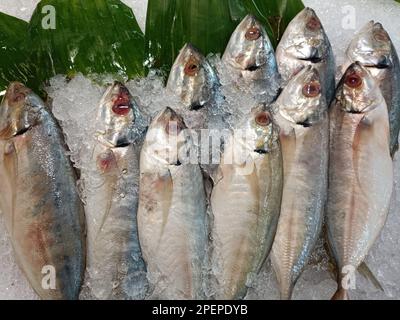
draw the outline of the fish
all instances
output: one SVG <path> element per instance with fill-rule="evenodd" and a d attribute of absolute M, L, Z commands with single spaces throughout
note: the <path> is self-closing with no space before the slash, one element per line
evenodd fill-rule
<path fill-rule="evenodd" d="M 187 43 L 181 50 L 174 63 L 171 69 L 167 83 L 167 90 L 178 97 L 183 104 L 186 110 L 194 111 L 213 109 L 215 104 L 216 95 L 220 86 L 218 77 L 214 69 L 201 52 L 196 47 L 189 43 Z"/>
<path fill-rule="evenodd" d="M 295 285 L 303 270 L 307 264 L 321 232 L 327 195 L 329 140 L 329 129 L 328 108 L 325 97 L 322 93 L 322 84 L 318 70 L 310 65 L 303 69 L 289 81 L 274 106 L 276 110 L 274 118 L 280 129 L 280 141 L 282 148 L 284 171 L 284 179 L 281 211 L 276 234 L 271 253 L 272 265 L 278 280 L 281 299 L 290 299 Z"/>
<path fill-rule="evenodd" d="M 331 252 L 338 268 L 338 288 L 332 299 L 349 299 L 347 282 L 365 259 L 369 251 L 379 235 L 386 221 L 393 187 L 393 166 L 390 154 L 390 137 L 388 112 L 386 103 L 378 84 L 373 77 L 361 63 L 357 62 L 349 66 L 338 87 L 335 99 L 330 107 L 330 156 L 328 197 L 326 209 L 326 218 L 327 240 Z"/>
<path fill-rule="evenodd" d="M 234 75 L 238 82 L 243 81 L 245 85 L 243 87 L 249 88 L 255 95 L 263 97 L 262 101 L 268 104 L 275 100 L 280 90 L 280 76 L 278 72 L 278 67 L 273 46 L 263 25 L 252 15 L 247 15 L 236 28 L 230 39 L 222 57 L 222 61 L 228 71 Z"/>
<path fill-rule="evenodd" d="M 167 84 L 167 92 L 177 97 L 182 106 L 175 107 L 175 109 L 183 118 L 187 127 L 192 130 L 193 138 L 198 146 L 198 155 L 199 163 L 203 162 L 202 169 L 205 176 L 208 177 L 208 172 L 212 170 L 212 161 L 210 153 L 212 146 L 206 148 L 205 146 L 209 144 L 209 138 L 205 129 L 220 129 L 220 126 L 226 126 L 224 119 L 226 114 L 221 105 L 223 99 L 221 95 L 219 78 L 216 71 L 204 55 L 192 43 L 187 43 L 181 50 L 172 67 Z M 207 161 L 201 161 L 202 157 L 209 158 Z"/>
<path fill-rule="evenodd" d="M 313 9 L 307 7 L 300 11 L 296 16 L 288 25 L 276 49 L 276 57 L 279 71 L 282 77 L 283 83 L 287 84 L 290 79 L 306 66 L 311 65 L 319 71 L 323 88 L 323 93 L 329 106 L 334 96 L 335 88 L 335 61 L 331 45 L 320 20 Z"/>
<path fill-rule="evenodd" d="M 208 235 L 207 230 L 206 199 L 202 173 L 200 167 L 196 162 L 192 164 L 187 154 L 193 151 L 193 142 L 182 117 L 169 107 L 159 112 L 151 123 L 141 151 L 140 164 L 140 184 L 138 217 L 139 237 L 144 259 L 147 265 L 149 279 L 152 285 L 152 297 L 160 299 L 174 299 L 191 300 L 204 298 L 203 283 L 203 267 L 207 250 Z"/>
<path fill-rule="evenodd" d="M 39 96 L 21 83 L 14 82 L 9 85 L 0 107 L 0 206 L 5 218 L 7 229 L 18 265 L 25 275 L 34 291 L 44 300 L 73 300 L 78 299 L 84 275 L 86 254 L 86 239 L 84 209 L 77 189 L 77 175 L 67 155 L 67 150 L 62 132 L 49 110 Z"/>
<path fill-rule="evenodd" d="M 370 21 L 358 32 L 352 40 L 346 51 L 346 61 L 343 66 L 344 71 L 353 63 L 358 61 L 368 70 L 379 84 L 389 110 L 390 132 L 390 144 L 392 158 L 399 147 L 398 139 L 400 128 L 400 64 L 398 55 L 388 33 L 383 27 L 381 23 Z"/>
<path fill-rule="evenodd" d="M 214 267 L 216 298 L 226 300 L 243 298 L 246 294 L 248 285 L 260 270 L 270 251 L 277 227 L 280 210 L 283 179 L 283 166 L 277 128 L 273 122 L 272 117 L 265 104 L 260 104 L 255 107 L 240 127 L 242 131 L 236 131 L 228 141 L 218 169 L 218 173 L 214 177 L 215 184 L 210 199 L 212 216 L 211 231 L 212 247 L 211 260 Z"/>
<path fill-rule="evenodd" d="M 87 221 L 88 239 L 88 265 L 91 293 L 98 299 L 144 299 L 147 291 L 147 286 L 146 266 L 142 256 L 138 235 L 137 215 L 139 192 L 139 159 L 140 149 L 145 129 L 145 119 L 141 114 L 137 103 L 128 90 L 122 83 L 116 82 L 109 86 L 98 106 L 98 112 L 95 122 L 96 131 L 94 136 L 89 165 L 82 167 L 82 173 L 85 198 L 85 209 Z"/>

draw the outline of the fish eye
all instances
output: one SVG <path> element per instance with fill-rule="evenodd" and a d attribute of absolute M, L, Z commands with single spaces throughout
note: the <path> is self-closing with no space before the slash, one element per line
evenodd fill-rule
<path fill-rule="evenodd" d="M 25 95 L 24 94 L 19 92 L 15 92 L 15 93 L 12 98 L 12 102 L 19 102 L 25 99 Z"/>
<path fill-rule="evenodd" d="M 131 108 L 131 104 L 129 98 L 129 96 L 125 94 L 120 94 L 114 102 L 112 109 L 113 113 L 119 116 L 127 116 L 129 113 Z"/>
<path fill-rule="evenodd" d="M 165 130 L 168 135 L 176 135 L 176 136 L 182 131 L 182 127 L 178 121 L 168 121 L 168 122 L 166 125 Z"/>
<path fill-rule="evenodd" d="M 193 76 L 197 75 L 198 72 L 200 68 L 199 63 L 194 59 L 190 59 L 187 64 L 186 64 L 184 69 L 184 73 L 189 76 Z"/>
<path fill-rule="evenodd" d="M 260 112 L 260 113 L 256 115 L 255 120 L 258 125 L 263 126 L 267 126 L 271 123 L 270 114 L 267 112 Z"/>
<path fill-rule="evenodd" d="M 12 93 L 10 97 L 10 100 L 15 103 L 19 102 L 25 99 L 26 95 L 24 89 L 24 87 L 18 84 L 16 84 Z"/>
<path fill-rule="evenodd" d="M 245 38 L 250 41 L 254 41 L 260 38 L 261 36 L 261 30 L 257 27 L 252 27 L 248 29 L 245 35 Z"/>
<path fill-rule="evenodd" d="M 307 29 L 312 30 L 310 31 L 315 31 L 321 28 L 321 24 L 319 20 L 315 17 L 311 17 L 307 23 L 306 25 Z"/>
<path fill-rule="evenodd" d="M 348 75 L 347 75 L 345 79 L 345 83 L 348 87 L 353 88 L 359 88 L 362 84 L 362 80 L 361 76 L 356 73 L 352 73 Z"/>
<path fill-rule="evenodd" d="M 303 87 L 302 92 L 305 97 L 314 97 L 318 96 L 321 92 L 321 86 L 319 82 L 317 81 L 312 81 L 308 83 L 306 83 Z"/>
<path fill-rule="evenodd" d="M 388 35 L 384 32 L 381 31 L 381 32 L 378 31 L 374 33 L 374 39 L 380 42 L 385 42 L 389 40 Z"/>

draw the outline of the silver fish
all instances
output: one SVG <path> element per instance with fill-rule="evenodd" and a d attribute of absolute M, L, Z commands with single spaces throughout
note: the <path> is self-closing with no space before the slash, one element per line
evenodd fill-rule
<path fill-rule="evenodd" d="M 186 127 L 181 117 L 170 108 L 166 108 L 157 115 L 150 126 L 141 152 L 140 167 L 140 192 L 138 218 L 140 242 L 148 269 L 150 281 L 154 286 L 153 297 L 168 299 L 199 299 L 204 297 L 203 288 L 203 264 L 205 260 L 207 239 L 206 216 L 206 201 L 202 175 L 199 165 L 189 163 L 186 159 L 186 152 L 190 152 L 194 145 L 189 136 L 185 135 Z"/>
<path fill-rule="evenodd" d="M 200 51 L 191 44 L 186 44 L 181 50 L 171 70 L 167 84 L 167 90 L 180 97 L 181 100 L 187 109 L 192 110 L 199 110 L 203 108 L 213 108 L 213 104 L 215 103 L 215 96 L 219 86 L 219 80 L 214 70 Z"/>
<path fill-rule="evenodd" d="M 282 147 L 284 170 L 284 182 L 281 211 L 276 235 L 271 254 L 272 262 L 279 284 L 281 299 L 290 299 L 296 282 L 307 263 L 320 234 L 327 193 L 328 160 L 329 138 L 329 129 L 328 110 L 325 98 L 321 92 L 322 85 L 318 70 L 308 65 L 289 81 L 276 103 L 277 112 L 275 119 L 280 128 L 280 140 Z"/>
<path fill-rule="evenodd" d="M 144 299 L 147 288 L 146 268 L 139 245 L 137 219 L 138 200 L 140 135 L 144 134 L 145 125 L 136 103 L 126 87 L 120 83 L 116 82 L 107 89 L 99 105 L 96 121 L 96 138 L 93 148 L 89 166 L 81 168 L 84 182 L 85 205 L 88 233 L 88 267 L 92 294 L 99 299 Z"/>
<path fill-rule="evenodd" d="M 273 47 L 266 31 L 262 24 L 252 15 L 247 15 L 238 26 L 232 35 L 222 58 L 223 63 L 226 65 L 229 71 L 236 75 L 237 79 L 243 79 L 247 86 L 250 86 L 255 94 L 264 96 L 263 102 L 269 103 L 274 100 L 278 94 L 280 86 L 280 77 L 278 71 L 277 64 Z"/>
<path fill-rule="evenodd" d="M 215 125 L 220 125 L 224 120 L 224 111 L 219 107 L 222 100 L 219 79 L 214 69 L 202 53 L 191 44 L 186 44 L 180 52 L 171 70 L 167 85 L 167 90 L 177 96 L 183 105 L 183 111 L 182 107 L 175 109 L 183 118 L 187 126 L 191 129 L 194 136 L 194 140 L 200 140 L 196 143 L 198 146 L 198 156 L 200 160 L 204 152 L 209 150 L 203 150 L 201 146 L 208 143 L 208 136 L 206 137 L 207 141 L 203 145 L 201 142 L 202 134 L 201 129 L 214 129 Z M 211 166 L 204 164 L 202 167 L 204 174 L 210 170 Z M 211 163 L 210 159 L 207 163 Z"/>
<path fill-rule="evenodd" d="M 270 251 L 275 234 L 280 210 L 283 180 L 281 150 L 279 144 L 277 127 L 273 123 L 270 113 L 262 105 L 255 108 L 246 120 L 240 127 L 243 131 L 237 131 L 227 143 L 219 168 L 219 172 L 214 179 L 215 185 L 211 195 L 212 227 L 212 262 L 216 270 L 215 275 L 217 282 L 216 299 L 234 299 L 241 298 L 247 293 L 247 286 L 255 274 L 257 274 Z"/>
<path fill-rule="evenodd" d="M 310 65 L 317 69 L 321 78 L 322 90 L 329 105 L 334 95 L 335 85 L 335 62 L 330 42 L 318 17 L 312 8 L 305 8 L 289 23 L 276 50 L 276 57 L 279 71 L 285 84 L 303 68 Z"/>
<path fill-rule="evenodd" d="M 6 224 L 13 247 L 17 262 L 29 281 L 32 287 L 42 299 L 78 299 L 85 268 L 85 233 L 83 205 L 78 195 L 75 172 L 68 158 L 62 134 L 54 119 L 40 98 L 29 89 L 19 83 L 11 83 L 0 106 L 0 207 L 5 216 Z"/>
<path fill-rule="evenodd" d="M 347 60 L 343 67 L 344 72 L 350 64 L 357 61 L 361 63 L 372 75 L 378 82 L 389 110 L 390 132 L 390 145 L 392 157 L 398 149 L 398 139 L 400 128 L 400 62 L 395 48 L 388 34 L 381 24 L 370 21 L 358 32 L 351 42 L 346 52 Z"/>
<path fill-rule="evenodd" d="M 354 272 L 364 260 L 383 227 L 387 217 L 393 184 L 393 168 L 389 145 L 390 139 L 388 113 L 386 104 L 378 84 L 366 69 L 360 63 L 354 63 L 347 70 L 337 90 L 336 97 L 330 108 L 330 150 L 329 183 L 326 220 L 328 241 L 330 249 L 336 261 L 339 273 L 338 280 L 338 289 L 333 299 L 348 299 L 348 292 L 345 283 L 349 272 Z"/>

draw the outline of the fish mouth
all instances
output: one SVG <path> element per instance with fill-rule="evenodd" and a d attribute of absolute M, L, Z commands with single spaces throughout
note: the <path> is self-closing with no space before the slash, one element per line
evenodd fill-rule
<path fill-rule="evenodd" d="M 361 114 L 364 112 L 359 110 L 355 110 L 351 109 L 353 110 L 347 110 L 347 113 L 354 114 Z"/>
<path fill-rule="evenodd" d="M 387 64 L 378 64 L 374 66 L 378 69 L 387 69 L 391 66 Z"/>
<path fill-rule="evenodd" d="M 391 63 L 384 61 L 386 62 L 379 62 L 376 64 L 364 64 L 364 67 L 370 68 L 383 69 L 387 69 L 391 67 L 390 64 Z"/>
<path fill-rule="evenodd" d="M 196 111 L 200 110 L 204 108 L 204 104 L 198 103 L 194 103 L 190 106 L 190 110 L 192 111 Z"/>
<path fill-rule="evenodd" d="M 248 67 L 245 69 L 245 71 L 254 72 L 260 69 L 262 66 L 256 65 L 252 65 Z"/>
<path fill-rule="evenodd" d="M 312 123 L 308 120 L 307 120 L 300 122 L 296 122 L 296 124 L 304 127 L 305 128 L 311 127 L 312 125 Z"/>
<path fill-rule="evenodd" d="M 320 63 L 323 59 L 320 57 L 309 57 L 307 58 L 300 58 L 300 60 L 304 61 L 308 61 L 312 63 Z"/>
<path fill-rule="evenodd" d="M 128 142 L 120 142 L 122 143 L 117 143 L 115 147 L 116 148 L 124 148 L 129 146 L 131 144 Z"/>
<path fill-rule="evenodd" d="M 253 151 L 256 153 L 262 155 L 264 155 L 268 153 L 265 149 L 259 148 L 258 148 Z"/>
<path fill-rule="evenodd" d="M 19 136 L 23 135 L 31 129 L 30 125 L 29 127 L 26 127 L 22 128 L 16 132 L 15 136 Z"/>
<path fill-rule="evenodd" d="M 174 163 L 174 166 L 178 167 L 182 165 L 181 161 L 179 160 L 178 159 L 176 163 Z"/>

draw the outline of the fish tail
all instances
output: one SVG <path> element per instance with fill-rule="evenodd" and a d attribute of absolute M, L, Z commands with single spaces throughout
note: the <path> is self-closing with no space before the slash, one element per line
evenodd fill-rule
<path fill-rule="evenodd" d="M 283 287 L 281 287 L 280 294 L 280 300 L 291 300 L 292 298 L 293 289 L 293 285 L 289 285 Z"/>
<path fill-rule="evenodd" d="M 335 293 L 331 299 L 332 300 L 349 300 L 349 298 L 348 291 L 342 287 L 340 287 Z"/>

